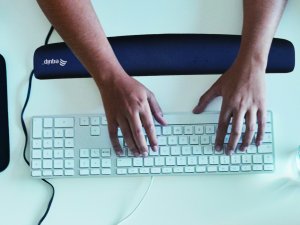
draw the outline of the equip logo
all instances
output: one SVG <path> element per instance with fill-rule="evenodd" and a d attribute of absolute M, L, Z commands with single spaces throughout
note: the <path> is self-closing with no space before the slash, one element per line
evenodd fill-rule
<path fill-rule="evenodd" d="M 49 65 L 58 64 L 63 67 L 67 64 L 67 61 L 66 60 L 58 59 L 45 59 L 42 65 Z"/>

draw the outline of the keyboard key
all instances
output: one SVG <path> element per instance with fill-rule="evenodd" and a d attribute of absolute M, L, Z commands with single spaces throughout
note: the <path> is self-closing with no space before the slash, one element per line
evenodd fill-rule
<path fill-rule="evenodd" d="M 167 168 L 162 168 L 162 173 L 164 174 L 168 174 L 172 173 L 172 168 L 166 167 Z"/>
<path fill-rule="evenodd" d="M 90 166 L 89 159 L 83 159 L 85 158 L 81 159 L 80 160 L 80 168 L 88 168 Z M 65 165 L 66 168 L 71 168 L 69 167 L 68 167 Z M 104 168 L 105 166 L 103 166 L 103 163 L 102 164 L 102 165 Z M 67 162 L 67 161 L 68 160 L 64 161 Z"/>
<path fill-rule="evenodd" d="M 42 161 L 40 160 L 33 160 L 32 159 L 31 164 L 32 169 L 41 169 L 42 167 Z"/>
<path fill-rule="evenodd" d="M 207 166 L 207 171 L 210 172 L 217 172 L 218 170 L 217 166 Z"/>
<path fill-rule="evenodd" d="M 51 138 L 53 135 L 52 129 L 44 129 L 43 132 L 43 137 L 46 138 Z"/>
<path fill-rule="evenodd" d="M 42 172 L 39 170 L 33 170 L 32 173 L 33 178 L 34 177 L 38 177 L 42 176 Z"/>
<path fill-rule="evenodd" d="M 192 150 L 191 146 L 182 146 L 182 155 L 188 155 L 192 154 Z"/>
<path fill-rule="evenodd" d="M 51 169 L 52 167 L 52 160 L 46 159 L 44 160 L 43 161 L 43 168 L 46 169 Z"/>
<path fill-rule="evenodd" d="M 49 128 L 53 126 L 53 119 L 51 118 L 44 118 L 44 126 L 45 128 Z"/>
<path fill-rule="evenodd" d="M 110 157 L 111 155 L 111 150 L 108 148 L 103 148 L 105 149 L 101 149 L 101 153 L 102 157 Z"/>
<path fill-rule="evenodd" d="M 43 142 L 43 148 L 52 148 L 52 139 L 44 139 Z"/>
<path fill-rule="evenodd" d="M 192 135 L 193 133 L 193 126 L 189 125 L 188 126 L 184 126 L 184 134 L 187 135 Z"/>
<path fill-rule="evenodd" d="M 60 148 L 64 147 L 64 142 L 63 138 L 55 138 L 54 141 L 54 148 Z"/>
<path fill-rule="evenodd" d="M 235 165 L 231 165 L 233 166 L 230 166 L 230 171 L 234 172 L 238 172 L 240 170 L 240 166 Z"/>
<path fill-rule="evenodd" d="M 111 173 L 111 169 L 105 168 L 106 169 L 102 169 L 101 173 L 104 175 L 110 175 Z"/>
<path fill-rule="evenodd" d="M 204 127 L 201 125 L 196 125 L 195 128 L 195 134 L 199 134 L 197 135 L 202 134 L 204 133 Z"/>
<path fill-rule="evenodd" d="M 187 164 L 186 159 L 186 157 L 184 156 L 179 156 L 177 157 L 176 158 L 176 162 L 178 166 L 182 166 Z"/>
<path fill-rule="evenodd" d="M 100 159 L 93 159 L 95 158 L 91 159 L 90 164 L 92 168 L 100 168 Z"/>
<path fill-rule="evenodd" d="M 171 155 L 176 156 L 176 155 L 180 155 L 181 153 L 180 147 L 178 146 L 172 146 L 171 149 Z"/>
<path fill-rule="evenodd" d="M 162 146 L 163 145 L 167 145 L 167 137 L 163 136 L 159 136 L 157 137 L 158 145 Z"/>
<path fill-rule="evenodd" d="M 209 164 L 212 165 L 218 165 L 219 163 L 219 157 L 217 156 L 209 156 Z"/>
<path fill-rule="evenodd" d="M 90 135 L 93 136 L 99 136 L 100 134 L 100 127 L 94 126 L 93 125 L 90 129 Z"/>
<path fill-rule="evenodd" d="M 131 174 L 138 174 L 138 168 L 128 168 L 128 173 Z"/>
<path fill-rule="evenodd" d="M 80 169 L 80 173 L 79 171 L 80 175 L 86 176 L 84 175 L 89 175 L 89 170 L 87 169 Z"/>
<path fill-rule="evenodd" d="M 198 145 L 199 143 L 199 137 L 195 135 L 191 135 L 193 136 L 190 136 L 189 140 L 190 138 L 190 144 L 193 145 Z"/>
<path fill-rule="evenodd" d="M 183 173 L 183 167 L 173 167 L 173 172 L 176 173 Z"/>
<path fill-rule="evenodd" d="M 43 158 L 47 159 L 51 159 L 52 157 L 52 155 L 53 151 L 51 150 L 44 150 L 43 153 Z"/>
<path fill-rule="evenodd" d="M 171 126 L 166 126 L 162 127 L 162 134 L 165 135 L 171 135 L 172 134 L 172 130 Z"/>
<path fill-rule="evenodd" d="M 53 167 L 56 169 L 62 169 L 63 167 L 63 160 L 61 159 L 57 159 L 53 161 Z"/>
<path fill-rule="evenodd" d="M 182 145 L 187 145 L 188 143 L 188 137 L 186 136 L 179 136 L 179 144 Z"/>
<path fill-rule="evenodd" d="M 155 156 L 154 161 L 155 166 L 161 166 L 165 165 L 165 158 L 163 157 L 156 157 Z M 169 158 L 168 156 L 167 158 Z"/>
<path fill-rule="evenodd" d="M 195 156 L 188 156 L 188 165 L 197 165 L 197 157 Z"/>
<path fill-rule="evenodd" d="M 150 169 L 150 173 L 153 174 L 160 174 L 161 172 L 161 168 L 158 168 L 154 167 Z"/>
<path fill-rule="evenodd" d="M 64 163 L 65 167 L 65 168 L 70 169 L 70 168 L 74 168 L 74 160 L 68 159 L 67 160 L 66 159 Z M 81 165 L 81 159 L 80 161 L 80 167 L 84 167 L 82 166 Z"/>
<path fill-rule="evenodd" d="M 84 158 L 89 157 L 89 149 L 80 149 L 80 158 Z"/>
<path fill-rule="evenodd" d="M 143 158 L 133 158 L 133 166 L 136 167 L 142 167 L 143 165 Z"/>
<path fill-rule="evenodd" d="M 204 166 L 196 166 L 196 172 L 198 173 L 202 173 L 206 172 L 206 167 Z"/>
<path fill-rule="evenodd" d="M 74 170 L 72 169 L 68 169 L 64 171 L 64 174 L 67 176 L 74 176 L 75 174 Z"/>
<path fill-rule="evenodd" d="M 33 139 L 32 144 L 32 148 L 35 149 L 41 149 L 42 147 L 42 141 L 39 139 Z"/>
<path fill-rule="evenodd" d="M 100 173 L 100 169 L 91 169 L 90 172 L 91 175 L 99 175 Z"/>
<path fill-rule="evenodd" d="M 31 157 L 34 159 L 38 159 L 42 158 L 42 151 L 40 150 L 33 150 L 32 153 Z"/>
<path fill-rule="evenodd" d="M 74 156 L 74 149 L 66 149 L 65 152 L 64 156 L 65 154 L 65 158 L 73 158 Z"/>
<path fill-rule="evenodd" d="M 203 154 L 208 155 L 214 154 L 213 153 L 213 147 L 209 145 L 205 146 L 203 148 Z"/>
<path fill-rule="evenodd" d="M 263 144 L 259 146 L 258 147 L 258 153 L 272 153 L 273 149 L 272 144 Z"/>
<path fill-rule="evenodd" d="M 58 149 L 54 150 L 54 158 L 63 158 L 63 150 L 61 149 Z"/>
<path fill-rule="evenodd" d="M 89 117 L 81 117 L 80 120 L 80 126 L 89 126 L 90 122 L 89 124 Z"/>
<path fill-rule="evenodd" d="M 132 164 L 132 159 L 130 158 L 117 158 L 117 167 L 130 167 Z"/>
<path fill-rule="evenodd" d="M 273 171 L 274 169 L 274 165 L 270 164 L 268 165 L 264 165 L 264 170 L 267 171 Z"/>
<path fill-rule="evenodd" d="M 202 151 L 201 146 L 193 146 L 192 149 L 193 154 L 196 155 L 201 155 L 202 153 Z"/>
<path fill-rule="evenodd" d="M 219 166 L 219 171 L 222 172 L 228 172 L 229 170 L 229 166 L 225 165 L 221 165 L 223 166 Z"/>
<path fill-rule="evenodd" d="M 139 168 L 139 173 L 142 174 L 149 174 L 150 173 L 150 169 L 148 168 Z"/>
<path fill-rule="evenodd" d="M 100 149 L 91 149 L 91 157 L 98 158 L 96 157 L 100 157 Z"/>
<path fill-rule="evenodd" d="M 201 144 L 206 145 L 206 144 L 210 144 L 209 136 L 207 135 L 202 135 L 200 139 Z"/>
<path fill-rule="evenodd" d="M 179 135 L 183 134 L 183 130 L 182 126 L 174 126 L 173 129 L 173 134 L 178 135 Z"/>
<path fill-rule="evenodd" d="M 168 136 L 168 145 L 177 145 L 178 141 L 178 140 L 177 136 Z"/>
<path fill-rule="evenodd" d="M 100 125 L 100 117 L 91 117 L 90 122 L 91 120 L 91 125 L 95 126 Z"/>
<path fill-rule="evenodd" d="M 64 144 L 66 148 L 74 148 L 74 139 L 70 138 L 68 138 L 64 140 L 65 142 L 65 144 Z"/>
<path fill-rule="evenodd" d="M 127 169 L 125 168 L 118 168 L 117 170 L 117 174 L 122 175 L 127 174 Z"/>
<path fill-rule="evenodd" d="M 105 159 L 107 158 L 101 160 L 103 161 L 101 163 L 103 168 L 110 168 L 111 166 L 111 159 Z"/>
<path fill-rule="evenodd" d="M 199 156 L 198 159 L 198 164 L 201 165 L 207 165 L 208 163 L 208 157 L 206 156 Z"/>
<path fill-rule="evenodd" d="M 54 137 L 58 138 L 62 138 L 63 136 L 63 129 L 55 129 L 54 132 Z"/>
<path fill-rule="evenodd" d="M 144 158 L 144 166 L 149 167 L 149 166 L 153 166 L 154 164 L 154 159 L 150 157 L 146 157 L 148 158 Z"/>
<path fill-rule="evenodd" d="M 42 136 L 42 118 L 34 118 L 32 123 L 33 125 L 32 134 L 33 138 L 41 138 Z"/>
<path fill-rule="evenodd" d="M 70 128 L 66 129 L 65 130 L 65 137 L 69 138 L 73 138 L 74 136 L 74 129 Z"/>
<path fill-rule="evenodd" d="M 264 159 L 263 160 L 265 164 L 270 164 L 274 163 L 273 156 L 274 155 L 268 154 L 263 156 Z"/>
<path fill-rule="evenodd" d="M 205 133 L 208 134 L 214 134 L 215 132 L 215 127 L 212 125 L 206 125 L 205 128 Z"/>
<path fill-rule="evenodd" d="M 173 156 L 169 156 L 171 157 L 166 157 L 166 165 L 168 166 L 172 166 L 176 165 L 176 158 Z M 164 163 L 160 165 L 156 165 L 158 166 L 160 166 L 164 165 Z M 156 159 L 155 161 L 155 166 L 156 164 Z"/>
<path fill-rule="evenodd" d="M 162 156 L 166 156 L 170 155 L 170 147 L 168 146 L 164 146 L 160 147 L 160 155 Z"/>
<path fill-rule="evenodd" d="M 184 169 L 185 173 L 194 173 L 195 171 L 195 167 L 191 166 L 186 166 Z"/>
<path fill-rule="evenodd" d="M 55 118 L 54 123 L 56 128 L 65 128 L 74 127 L 74 119 L 72 118 Z"/>

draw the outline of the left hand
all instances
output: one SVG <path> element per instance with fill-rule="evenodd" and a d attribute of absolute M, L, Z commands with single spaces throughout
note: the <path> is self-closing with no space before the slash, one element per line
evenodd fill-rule
<path fill-rule="evenodd" d="M 256 122 L 258 122 L 258 128 L 255 142 L 257 146 L 261 144 L 264 134 L 266 117 L 265 88 L 265 65 L 254 60 L 237 58 L 233 64 L 211 87 L 200 99 L 193 111 L 195 113 L 202 113 L 211 100 L 218 96 L 222 96 L 223 98 L 216 138 L 215 143 L 215 148 L 218 152 L 222 150 L 225 137 L 231 117 L 232 117 L 232 128 L 228 144 L 225 153 L 230 156 L 236 148 L 242 132 L 243 121 L 245 117 L 246 129 L 240 148 L 241 151 L 245 151 L 252 141 L 256 128 Z"/>

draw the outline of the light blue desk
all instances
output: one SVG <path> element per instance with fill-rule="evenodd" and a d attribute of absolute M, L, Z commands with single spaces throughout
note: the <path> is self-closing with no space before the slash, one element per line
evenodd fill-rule
<path fill-rule="evenodd" d="M 284 224 L 295 225 L 300 224 L 299 208 L 300 204 L 300 178 L 295 168 L 295 151 L 300 143 L 300 87 L 299 60 L 294 72 L 288 75 L 267 75 L 267 95 L 268 107 L 274 114 L 276 161 L 277 169 L 275 173 L 267 175 L 167 177 L 155 178 L 151 189 L 140 207 L 131 218 L 124 223 L 130 225 L 163 225 L 167 224 L 178 225 L 186 224 L 193 225 L 199 224 L 212 225 L 280 225 Z M 31 179 L 29 170 L 22 157 L 24 138 L 21 128 L 20 117 L 21 108 L 25 98 L 29 73 L 32 68 L 33 51 L 42 44 L 50 26 L 35 1 L 1 0 L 0 5 L 0 50 L 7 60 L 8 78 L 11 149 L 11 163 L 5 172 L 0 174 L 0 225 L 35 225 L 43 213 L 48 202 L 50 190 L 42 181 Z M 150 33 L 225 33 L 240 34 L 242 22 L 242 1 L 236 0 L 223 1 L 219 0 L 162 0 L 142 1 L 138 0 L 108 1 L 101 0 L 94 3 L 107 35 L 120 35 Z M 51 209 L 43 225 L 63 224 L 82 225 L 110 225 L 115 223 L 135 207 L 150 182 L 150 178 L 109 178 L 57 179 L 52 181 L 56 189 L 56 195 Z M 75 113 L 92 113 L 103 112 L 100 95 L 92 79 L 77 79 L 72 80 L 48 81 L 34 80 L 31 100 L 26 114 L 27 124 L 32 115 Z M 191 111 L 200 96 L 219 76 L 179 76 L 174 77 L 139 78 L 139 80 L 155 93 L 163 110 L 167 112 Z M 300 47 L 300 1 L 290 0 L 276 36 L 291 40 L 294 44 L 298 56 Z M 220 99 L 216 99 L 208 109 L 220 109 Z M 62 41 L 56 34 L 50 38 L 52 42 Z"/>

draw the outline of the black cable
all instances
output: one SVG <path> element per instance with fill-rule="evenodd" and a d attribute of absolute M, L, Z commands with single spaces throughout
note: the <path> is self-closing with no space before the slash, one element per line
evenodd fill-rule
<path fill-rule="evenodd" d="M 23 153 L 23 157 L 27 165 L 30 166 L 30 164 L 27 158 L 26 157 L 26 151 L 28 140 L 28 134 L 27 129 L 25 124 L 24 115 L 26 108 L 28 104 L 31 92 L 32 83 L 34 72 L 34 70 L 32 70 L 30 74 L 28 87 L 26 99 L 21 112 L 21 121 L 23 130 L 25 137 L 25 141 Z M 50 186 L 52 190 L 52 194 L 48 203 L 47 208 L 45 212 L 41 218 L 38 223 L 38 225 L 42 225 L 41 224 L 46 217 L 50 209 L 54 198 L 55 192 L 54 186 L 48 181 L 44 179 L 41 180 L 46 183 Z M 52 34 L 54 29 L 52 25 L 46 37 L 45 41 L 45 45 L 47 45 Z"/>

